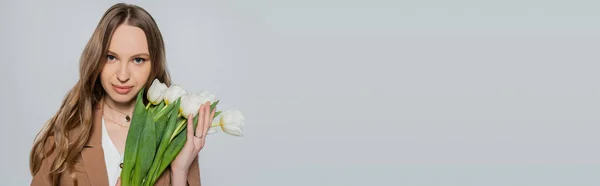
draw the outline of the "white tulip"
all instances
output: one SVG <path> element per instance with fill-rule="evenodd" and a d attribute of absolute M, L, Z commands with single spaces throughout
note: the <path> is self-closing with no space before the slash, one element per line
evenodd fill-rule
<path fill-rule="evenodd" d="M 210 127 L 207 133 L 208 134 L 212 134 L 218 132 L 218 128 L 217 130 L 218 126 L 214 126 L 216 127 Z"/>
<path fill-rule="evenodd" d="M 239 110 L 235 109 L 229 109 L 231 110 L 221 111 L 223 112 L 219 115 L 220 117 L 219 125 L 220 125 L 222 130 L 227 133 L 231 135 L 238 136 L 243 136 L 244 120 L 244 118 L 242 114 Z"/>
<path fill-rule="evenodd" d="M 154 105 L 157 105 L 163 101 L 163 97 L 168 88 L 166 85 L 167 84 L 161 83 L 158 79 L 154 79 L 149 89 L 148 88 L 147 97 L 148 101 Z"/>
<path fill-rule="evenodd" d="M 203 102 L 201 102 L 201 96 L 197 93 L 189 93 L 181 97 L 181 102 L 179 110 L 183 117 L 187 119 L 190 114 L 192 114 L 192 118 L 194 118 L 198 113 L 200 107 Z"/>
<path fill-rule="evenodd" d="M 164 100 L 167 105 L 174 102 L 180 97 L 188 93 L 184 89 L 177 85 L 172 85 L 172 86 L 168 88 L 164 95 Z"/>
<path fill-rule="evenodd" d="M 207 133 L 210 134 L 217 133 L 218 131 L 219 126 L 220 128 L 220 115 L 215 117 L 214 116 L 212 123 L 212 124 L 209 129 Z"/>
<path fill-rule="evenodd" d="M 203 104 L 207 102 L 208 101 L 209 101 L 211 105 L 212 104 L 216 101 L 216 96 L 213 94 L 207 91 L 202 91 L 197 94 L 199 95 L 201 99 L 201 103 Z"/>

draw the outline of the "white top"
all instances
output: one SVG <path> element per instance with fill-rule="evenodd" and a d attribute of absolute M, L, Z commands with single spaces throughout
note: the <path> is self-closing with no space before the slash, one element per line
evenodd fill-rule
<path fill-rule="evenodd" d="M 109 186 L 113 186 L 116 185 L 117 180 L 120 176 L 121 170 L 120 165 L 123 161 L 123 157 L 118 151 L 116 147 L 110 138 L 106 129 L 105 125 L 104 118 L 102 118 L 102 146 L 104 153 L 104 157 L 107 170 L 108 180 L 109 178 Z"/>

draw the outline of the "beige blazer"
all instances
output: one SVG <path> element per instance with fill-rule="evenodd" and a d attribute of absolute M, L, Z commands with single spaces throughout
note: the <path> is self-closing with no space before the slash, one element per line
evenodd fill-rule
<path fill-rule="evenodd" d="M 108 177 L 105 163 L 104 154 L 101 142 L 102 140 L 102 125 L 101 121 L 102 113 L 102 101 L 93 108 L 93 121 L 89 139 L 80 154 L 76 159 L 73 171 L 76 176 L 78 186 L 108 186 Z M 50 156 L 43 160 L 40 170 L 33 176 L 31 183 L 32 186 L 52 186 L 48 176 L 52 162 L 55 157 L 54 152 Z M 191 165 L 188 172 L 188 185 L 193 186 L 200 186 L 200 177 L 198 161 L 198 156 Z M 170 168 L 167 168 L 158 180 L 155 185 L 162 186 L 170 186 L 171 173 Z M 73 186 L 73 179 L 71 176 L 72 172 L 66 172 L 61 175 L 60 180 L 60 185 L 69 186 Z M 54 137 L 50 136 L 48 141 L 53 142 Z M 76 138 L 76 135 L 70 135 L 72 139 Z M 78 131 L 77 128 L 71 131 Z"/>

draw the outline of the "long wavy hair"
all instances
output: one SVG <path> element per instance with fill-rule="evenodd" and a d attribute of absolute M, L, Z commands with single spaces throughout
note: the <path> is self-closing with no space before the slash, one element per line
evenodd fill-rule
<path fill-rule="evenodd" d="M 152 69 L 149 77 L 144 86 L 149 87 L 153 79 L 157 78 L 170 86 L 170 77 L 166 65 L 164 43 L 157 24 L 150 14 L 142 8 L 134 5 L 119 3 L 110 7 L 104 14 L 84 49 L 79 62 L 79 80 L 66 95 L 58 111 L 44 126 L 35 138 L 33 147 L 30 153 L 30 171 L 33 176 L 39 171 L 42 163 L 50 154 L 55 153 L 55 157 L 50 166 L 50 179 L 53 185 L 58 185 L 61 175 L 66 172 L 70 172 L 70 176 L 77 182 L 73 169 L 75 161 L 83 149 L 89 138 L 92 125 L 93 106 L 97 104 L 106 93 L 101 85 L 99 75 L 104 66 L 108 48 L 115 29 L 122 24 L 138 27 L 144 31 L 148 44 Z"/>

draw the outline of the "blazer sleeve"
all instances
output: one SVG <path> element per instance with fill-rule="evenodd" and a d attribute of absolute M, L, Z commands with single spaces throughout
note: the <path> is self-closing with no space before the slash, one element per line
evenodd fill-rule
<path fill-rule="evenodd" d="M 49 155 L 49 156 L 42 160 L 41 165 L 38 171 L 34 174 L 30 184 L 32 186 L 52 186 L 52 185 L 49 174 L 51 169 L 51 166 L 55 158 L 55 154 L 54 152 Z M 50 138 L 49 136 L 45 145 L 45 149 L 49 149 L 54 141 L 54 137 L 50 136 Z"/>
<path fill-rule="evenodd" d="M 189 186 L 201 186 L 200 174 L 198 158 L 200 156 L 196 156 L 196 157 L 190 166 L 189 171 L 188 169 L 188 174 L 187 178 L 188 180 L 187 182 Z"/>

